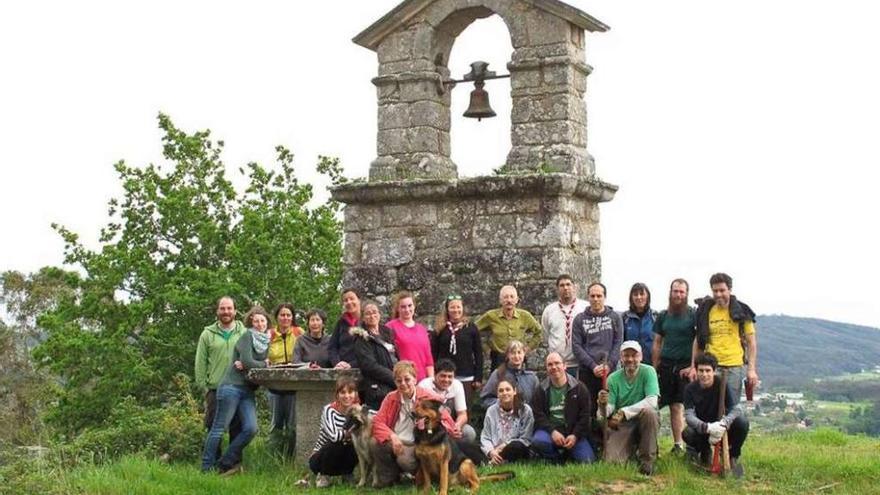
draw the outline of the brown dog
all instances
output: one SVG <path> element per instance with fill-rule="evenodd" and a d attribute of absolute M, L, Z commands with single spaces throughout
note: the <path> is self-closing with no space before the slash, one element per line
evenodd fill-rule
<path fill-rule="evenodd" d="M 429 493 L 433 479 L 439 479 L 439 495 L 447 495 L 450 483 L 467 486 L 473 495 L 479 491 L 480 481 L 492 481 L 510 479 L 514 477 L 514 472 L 505 472 L 479 477 L 474 462 L 465 456 L 455 441 L 450 438 L 441 422 L 441 402 L 437 400 L 423 399 L 417 403 L 413 411 L 415 448 L 415 454 L 419 461 L 419 469 L 416 474 L 416 484 L 421 486 L 423 495 Z"/>
<path fill-rule="evenodd" d="M 377 478 L 375 471 L 376 467 L 372 456 L 371 447 L 371 443 L 375 442 L 372 436 L 372 419 L 369 414 L 368 409 L 359 404 L 355 404 L 349 409 L 344 429 L 350 433 L 351 439 L 357 455 L 358 459 L 359 478 L 358 487 L 362 487 L 367 486 L 369 477 L 375 482 Z"/>

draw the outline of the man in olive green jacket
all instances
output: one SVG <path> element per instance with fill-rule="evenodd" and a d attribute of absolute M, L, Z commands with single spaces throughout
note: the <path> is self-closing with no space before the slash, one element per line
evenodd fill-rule
<path fill-rule="evenodd" d="M 233 351 L 238 340 L 246 331 L 243 323 L 235 319 L 236 313 L 234 302 L 232 298 L 225 296 L 218 300 L 216 312 L 217 321 L 204 328 L 199 338 L 195 360 L 195 381 L 197 385 L 205 394 L 205 409 L 204 424 L 206 429 L 210 429 L 213 423 L 216 409 L 216 389 L 231 365 Z M 230 426 L 230 438 L 234 438 L 240 430 L 240 421 L 236 414 Z"/>

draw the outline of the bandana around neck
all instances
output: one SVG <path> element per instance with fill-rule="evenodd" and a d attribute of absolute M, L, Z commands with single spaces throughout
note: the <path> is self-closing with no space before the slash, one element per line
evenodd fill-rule
<path fill-rule="evenodd" d="M 449 351 L 451 355 L 457 355 L 457 348 L 456 335 L 459 330 L 463 327 L 464 323 L 460 322 L 454 325 L 451 322 L 447 321 L 447 328 L 449 329 L 451 337 L 449 347 Z"/>

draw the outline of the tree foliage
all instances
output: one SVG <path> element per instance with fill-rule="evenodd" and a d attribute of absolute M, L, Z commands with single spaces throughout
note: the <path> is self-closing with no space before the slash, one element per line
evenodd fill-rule
<path fill-rule="evenodd" d="M 53 225 L 65 241 L 65 262 L 78 268 L 83 275 L 71 284 L 77 297 L 66 299 L 40 317 L 39 323 L 49 336 L 34 352 L 40 363 L 62 378 L 63 391 L 49 419 L 65 433 L 75 434 L 88 426 L 101 425 L 123 397 L 131 396 L 144 406 L 159 406 L 172 395 L 172 378 L 175 373 L 191 373 L 198 334 L 214 317 L 214 304 L 220 295 L 232 295 L 241 313 L 256 302 L 268 307 L 291 300 L 299 307 L 329 307 L 336 297 L 341 276 L 341 225 L 337 218 L 339 205 L 332 201 L 312 207 L 313 187 L 296 180 L 292 153 L 282 147 L 277 148 L 277 165 L 270 170 L 252 162 L 239 170 L 246 178 L 247 187 L 239 193 L 228 178 L 221 157 L 224 142 L 211 140 L 209 130 L 188 134 L 177 128 L 166 115 L 158 115 L 167 166 L 132 167 L 121 161 L 114 166 L 125 192 L 109 202 L 110 222 L 101 230 L 99 251 L 87 248 L 67 227 Z M 342 182 L 338 160 L 322 157 L 317 168 L 335 184 Z"/>

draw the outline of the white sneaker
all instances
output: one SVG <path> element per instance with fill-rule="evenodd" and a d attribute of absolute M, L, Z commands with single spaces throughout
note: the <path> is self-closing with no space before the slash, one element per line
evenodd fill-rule
<path fill-rule="evenodd" d="M 315 486 L 318 488 L 325 488 L 329 486 L 330 486 L 330 479 L 328 476 L 324 475 L 319 475 L 316 477 L 316 481 Z"/>

